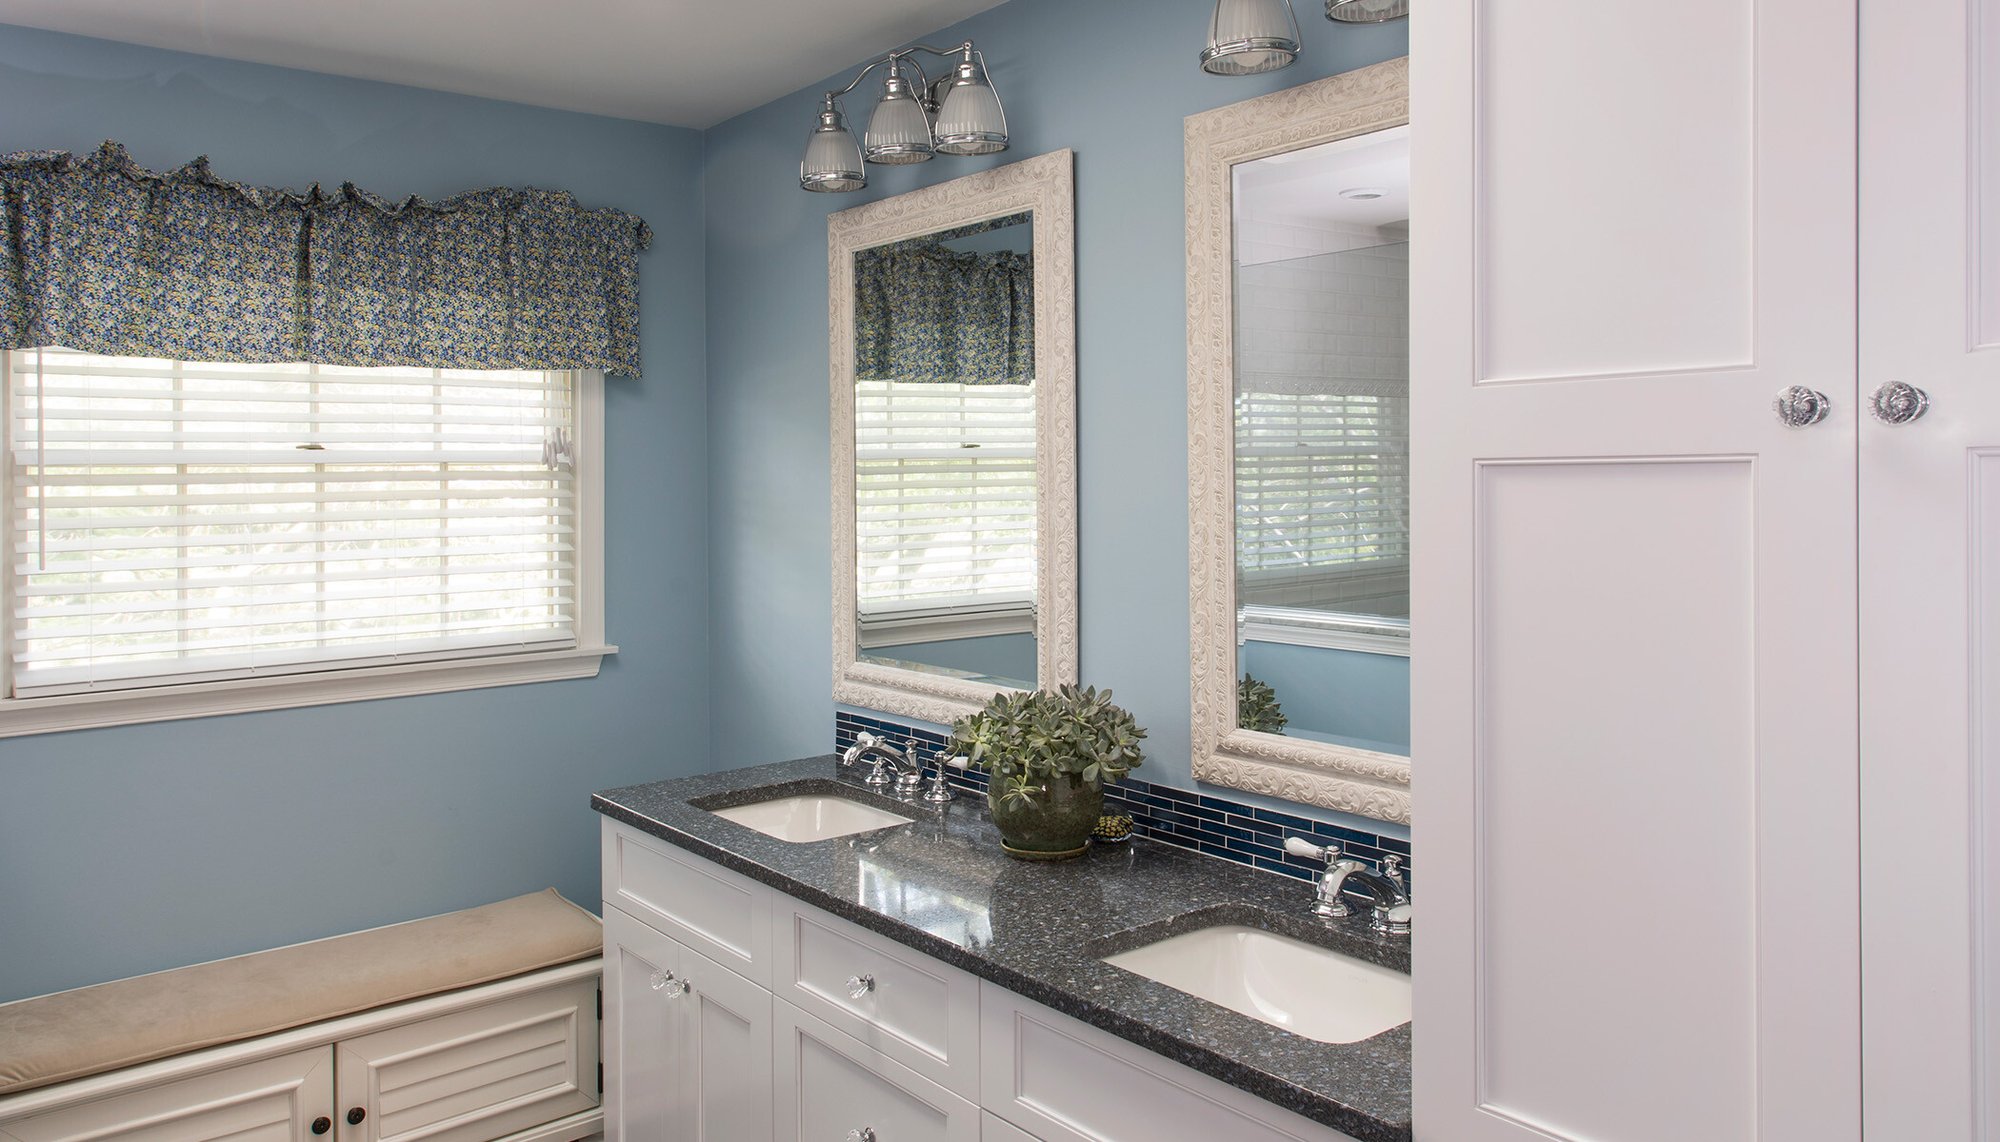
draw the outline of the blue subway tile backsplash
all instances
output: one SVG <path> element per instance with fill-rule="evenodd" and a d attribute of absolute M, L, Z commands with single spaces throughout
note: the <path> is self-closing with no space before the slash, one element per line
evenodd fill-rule
<path fill-rule="evenodd" d="M 1285 837 L 1298 835 L 1318 845 L 1338 843 L 1345 854 L 1379 868 L 1383 856 L 1393 853 L 1402 859 L 1405 878 L 1413 881 L 1409 841 L 1252 806 L 1210 793 L 1199 793 L 1129 777 L 1106 787 L 1106 811 L 1132 816 L 1135 833 L 1159 843 L 1181 847 L 1309 881 L 1319 870 L 1318 864 L 1283 852 Z M 849 748 L 863 731 L 896 742 L 915 739 L 928 755 L 944 748 L 948 735 L 875 716 L 835 711 L 835 752 Z M 949 780 L 962 790 L 983 796 L 988 785 L 985 773 L 953 770 Z"/>

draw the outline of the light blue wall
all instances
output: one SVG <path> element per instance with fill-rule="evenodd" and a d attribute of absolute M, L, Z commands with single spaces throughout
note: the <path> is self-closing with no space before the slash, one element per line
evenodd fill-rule
<path fill-rule="evenodd" d="M 1252 640 L 1240 646 L 1238 668 L 1271 686 L 1288 721 L 1287 733 L 1408 756 L 1410 735 L 1410 658 L 1402 656 Z"/>
<path fill-rule="evenodd" d="M 0 26 L 0 149 L 90 149 L 106 137 L 124 141 L 143 165 L 170 168 L 206 152 L 221 176 L 268 185 L 351 180 L 377 193 L 439 195 L 497 184 L 570 189 L 587 205 L 625 208 L 652 223 L 657 243 L 642 261 L 644 379 L 608 383 L 608 634 L 622 649 L 597 679 L 0 741 L 0 1001 L 400 920 L 553 886 L 581 903 L 597 900 L 595 789 L 708 768 L 706 486 L 702 144 L 698 133 Z"/>
<path fill-rule="evenodd" d="M 1083 680 L 1112 690 L 1149 731 L 1146 780 L 1190 788 L 1182 131 L 1184 116 L 1407 53 L 1407 25 L 1335 26 L 1300 4 L 1306 51 L 1297 65 L 1259 78 L 1219 78 L 1201 74 L 1197 62 L 1213 0 L 1015 0 L 926 40 L 976 39 L 1007 107 L 1013 147 L 999 156 L 872 168 L 866 191 L 818 196 L 796 188 L 797 168 L 822 82 L 714 128 L 707 136 L 713 718 L 721 763 L 741 764 L 825 750 L 831 737 L 825 216 L 829 212 L 1052 150 L 1076 150 L 1079 342 L 1081 651 Z M 864 97 L 849 104 L 864 119 Z"/>

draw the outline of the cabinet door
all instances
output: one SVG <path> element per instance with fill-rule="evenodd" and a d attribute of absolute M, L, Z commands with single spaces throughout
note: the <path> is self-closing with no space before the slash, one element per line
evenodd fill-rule
<path fill-rule="evenodd" d="M 1415 951 L 1415 1133 L 1457 1142 L 1851 1142 L 1859 1136 L 1860 1046 L 1855 588 L 1855 6 L 1853 0 L 1690 0 L 1667 7 L 1596 0 L 1425 0 L 1412 15 L 1413 805 L 1425 865 Z M 1792 385 L 1825 393 L 1832 412 L 1808 428 L 1781 424 L 1772 402 Z M 1884 4 L 1884 23 L 1921 19 Z"/>
<path fill-rule="evenodd" d="M 680 1131 L 670 1136 L 688 1142 L 768 1142 L 772 1137 L 772 999 L 769 992 L 691 950 L 682 949 L 683 976 L 690 990 L 679 1002 L 678 1018 L 682 1021 Z"/>
<path fill-rule="evenodd" d="M 1863 6 L 1861 164 L 1861 387 L 1864 400 L 1886 383 L 1903 382 L 1925 390 L 1929 410 L 1905 424 L 1862 421 L 1860 531 L 1865 1081 L 1864 1096 L 1870 1138 L 2000 1142 L 2000 3 L 1995 0 L 1865 0 Z"/>
<path fill-rule="evenodd" d="M 335 1043 L 337 1142 L 483 1142 L 597 1106 L 597 981 L 586 978 Z"/>
<path fill-rule="evenodd" d="M 684 1022 L 677 1017 L 686 998 L 680 986 L 683 950 L 671 940 L 607 903 L 603 910 L 605 935 L 603 1052 L 605 1073 L 604 1099 L 606 1135 L 613 1142 L 684 1138 L 675 1114 L 680 1103 Z"/>
<path fill-rule="evenodd" d="M 322 1046 L 142 1089 L 0 1125 L 0 1138 L 10 1142 L 61 1142 L 82 1138 L 112 1142 L 202 1142 L 225 1138 L 235 1142 L 315 1142 L 311 1127 L 317 1119 L 331 1120 L 334 1111 L 333 1047 Z"/>

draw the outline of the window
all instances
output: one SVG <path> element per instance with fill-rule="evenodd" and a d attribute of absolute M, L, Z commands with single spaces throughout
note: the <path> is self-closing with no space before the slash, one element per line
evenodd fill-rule
<path fill-rule="evenodd" d="M 0 696 L 0 734 L 592 674 L 604 647 L 597 608 L 601 379 L 591 374 L 190 363 L 40 349 L 7 354 L 6 685 Z"/>
<path fill-rule="evenodd" d="M 1034 536 L 1036 521 L 1035 407 L 1031 385 L 861 381 L 856 383 L 858 598 L 863 647 L 910 641 L 911 628 L 924 627 L 930 638 L 1031 631 L 1036 577 Z"/>
<path fill-rule="evenodd" d="M 1240 393 L 1236 403 L 1237 560 L 1244 603 L 1296 607 L 1394 617 L 1408 614 L 1408 401 L 1406 397 L 1315 392 L 1288 393 Z"/>

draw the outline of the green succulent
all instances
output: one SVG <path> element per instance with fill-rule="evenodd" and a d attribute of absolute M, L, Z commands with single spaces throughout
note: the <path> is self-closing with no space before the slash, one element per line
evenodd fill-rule
<path fill-rule="evenodd" d="M 1116 780 L 1144 762 L 1139 742 L 1147 735 L 1130 712 L 1111 702 L 1111 691 L 1065 684 L 1055 689 L 997 693 L 982 710 L 953 722 L 950 749 L 966 757 L 973 768 L 991 772 L 1003 789 L 1002 800 L 1030 799 L 1049 778 L 1064 774 L 1091 784 Z"/>
<path fill-rule="evenodd" d="M 1288 721 L 1278 701 L 1274 688 L 1245 672 L 1238 685 L 1238 723 L 1240 728 L 1269 733 L 1282 733 Z"/>

